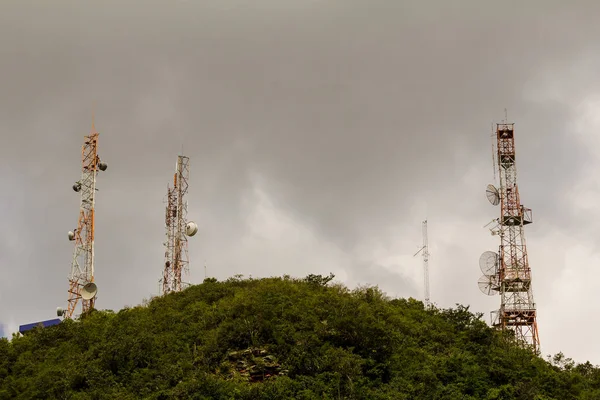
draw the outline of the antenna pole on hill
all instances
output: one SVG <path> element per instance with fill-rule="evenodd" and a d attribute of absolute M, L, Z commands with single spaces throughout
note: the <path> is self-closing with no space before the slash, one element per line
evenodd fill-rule
<path fill-rule="evenodd" d="M 421 253 L 423 258 L 424 280 L 424 302 L 426 307 L 429 308 L 430 306 L 430 300 L 429 277 L 429 272 L 428 263 L 430 252 L 429 254 L 428 245 L 427 220 L 422 222 L 423 246 L 414 255 L 413 257 Z"/>
<path fill-rule="evenodd" d="M 75 243 L 69 279 L 68 302 L 67 311 L 57 307 L 57 315 L 72 319 L 79 300 L 82 300 L 82 314 L 94 308 L 98 288 L 94 282 L 94 245 L 95 223 L 95 204 L 96 178 L 99 171 L 107 170 L 107 164 L 101 161 L 97 153 L 97 149 L 99 133 L 95 130 L 94 117 L 92 112 L 92 124 L 90 134 L 84 137 L 84 143 L 82 149 L 82 168 L 81 179 L 73 185 L 73 191 L 81 193 L 78 226 L 75 230 L 68 233 L 68 238 Z"/>
<path fill-rule="evenodd" d="M 198 227 L 196 223 L 187 220 L 187 202 L 185 198 L 188 191 L 189 171 L 189 158 L 183 155 L 179 155 L 177 159 L 176 170 L 173 179 L 173 187 L 167 187 L 166 209 L 165 222 L 166 231 L 165 254 L 165 259 L 163 271 L 163 276 L 160 281 L 163 295 L 172 292 L 177 292 L 183 290 L 182 273 L 189 274 L 188 242 L 187 237 L 193 236 L 198 232 Z"/>

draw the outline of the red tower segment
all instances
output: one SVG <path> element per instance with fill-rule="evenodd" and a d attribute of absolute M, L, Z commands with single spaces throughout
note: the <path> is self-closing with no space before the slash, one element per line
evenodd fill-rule
<path fill-rule="evenodd" d="M 66 318 L 72 318 L 80 299 L 82 303 L 82 313 L 94 308 L 97 288 L 94 282 L 94 245 L 95 211 L 96 178 L 99 171 L 105 171 L 107 167 L 106 163 L 101 162 L 97 152 L 99 134 L 92 123 L 92 128 L 90 134 L 84 137 L 84 143 L 82 147 L 82 178 L 73 185 L 73 191 L 81 193 L 80 210 L 77 229 L 69 233 L 69 239 L 75 242 L 69 279 L 68 300 L 68 306 L 66 312 L 59 308 L 57 314 Z"/>
<path fill-rule="evenodd" d="M 165 253 L 165 259 L 162 277 L 160 281 L 162 294 L 180 291 L 185 288 L 186 283 L 182 281 L 183 275 L 189 273 L 189 267 L 188 244 L 187 236 L 192 236 L 197 232 L 198 228 L 195 223 L 187 220 L 187 202 L 185 198 L 188 191 L 189 169 L 189 158 L 182 155 L 177 158 L 176 171 L 173 178 L 173 187 L 167 187 L 165 223 L 166 232 Z"/>
<path fill-rule="evenodd" d="M 539 353 L 539 339 L 536 315 L 536 305 L 533 297 L 531 281 L 531 270 L 528 260 L 524 230 L 524 226 L 532 223 L 532 211 L 521 204 L 517 182 L 516 159 L 514 132 L 514 124 L 503 123 L 496 125 L 497 166 L 500 179 L 500 188 L 497 189 L 490 185 L 487 192 L 488 198 L 492 204 L 501 206 L 501 216 L 495 221 L 497 224 L 491 233 L 500 236 L 499 253 L 485 252 L 480 259 L 480 264 L 485 276 L 480 279 L 480 287 L 487 295 L 497 291 L 501 297 L 500 309 L 492 313 L 492 324 L 499 329 L 514 331 L 516 340 L 524 346 L 531 348 L 535 353 Z"/>

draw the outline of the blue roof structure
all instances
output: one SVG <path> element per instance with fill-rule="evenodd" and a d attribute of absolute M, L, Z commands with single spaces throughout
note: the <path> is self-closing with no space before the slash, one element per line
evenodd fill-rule
<path fill-rule="evenodd" d="M 54 319 L 43 321 L 28 324 L 22 325 L 19 326 L 19 331 L 22 335 L 25 332 L 35 328 L 36 327 L 40 326 L 44 328 L 47 327 L 59 324 L 62 320 L 57 318 L 55 319 Z"/>

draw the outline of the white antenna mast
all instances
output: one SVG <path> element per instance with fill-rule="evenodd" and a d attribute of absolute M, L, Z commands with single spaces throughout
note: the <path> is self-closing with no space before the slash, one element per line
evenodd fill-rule
<path fill-rule="evenodd" d="M 493 170 L 494 182 L 497 183 L 496 172 L 496 163 L 495 142 L 496 134 L 495 130 L 494 123 L 492 123 L 492 131 L 490 136 L 491 138 L 492 155 L 493 165 Z"/>
<path fill-rule="evenodd" d="M 427 225 L 427 220 L 422 222 L 423 242 L 423 246 L 415 253 L 413 257 L 417 255 L 422 252 L 423 259 L 424 275 L 424 302 L 426 307 L 429 308 L 430 306 L 430 301 L 429 278 L 428 262 L 429 256 L 428 244 Z"/>

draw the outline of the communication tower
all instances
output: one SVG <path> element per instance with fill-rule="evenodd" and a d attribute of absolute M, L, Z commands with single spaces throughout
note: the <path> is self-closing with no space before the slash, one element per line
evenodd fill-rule
<path fill-rule="evenodd" d="M 180 154 L 177 160 L 175 173 L 173 179 L 173 187 L 167 187 L 165 223 L 166 230 L 165 257 L 163 276 L 160 280 L 161 291 L 163 295 L 172 292 L 181 291 L 184 287 L 185 283 L 182 282 L 182 273 L 189 274 L 189 268 L 188 245 L 187 236 L 194 236 L 198 230 L 197 224 L 191 221 L 187 221 L 187 201 L 184 200 L 188 190 L 189 168 L 189 158 Z"/>
<path fill-rule="evenodd" d="M 499 293 L 501 298 L 500 308 L 492 313 L 492 325 L 502 330 L 513 330 L 518 342 L 538 354 L 540 349 L 536 313 L 536 305 L 533 297 L 531 281 L 531 271 L 528 260 L 524 231 L 524 226 L 532 223 L 532 211 L 521 204 L 517 183 L 517 173 L 515 161 L 514 123 L 504 122 L 496 125 L 496 158 L 495 163 L 499 174 L 500 184 L 498 189 L 492 185 L 487 186 L 486 195 L 489 202 L 495 206 L 500 205 L 500 217 L 492 221 L 494 225 L 490 230 L 492 234 L 500 237 L 499 252 L 487 251 L 480 256 L 479 265 L 484 275 L 479 280 L 478 285 L 483 293 L 489 295 Z"/>
<path fill-rule="evenodd" d="M 82 313 L 94 308 L 98 288 L 94 282 L 94 246 L 95 208 L 96 177 L 99 171 L 107 170 L 107 164 L 101 161 L 97 153 L 98 140 L 99 134 L 96 130 L 93 119 L 90 135 L 84 137 L 84 143 L 82 147 L 82 170 L 81 179 L 72 186 L 73 190 L 81 194 L 78 224 L 77 229 L 68 232 L 68 238 L 75 243 L 69 279 L 68 300 L 68 309 L 57 308 L 57 315 L 66 318 L 72 318 L 80 299 L 82 305 L 81 309 Z"/>
<path fill-rule="evenodd" d="M 424 302 L 426 307 L 430 306 L 429 278 L 429 270 L 428 265 L 429 255 L 428 245 L 427 224 L 427 220 L 422 222 L 423 245 L 419 251 L 413 256 L 415 256 L 422 252 L 424 273 Z"/>

